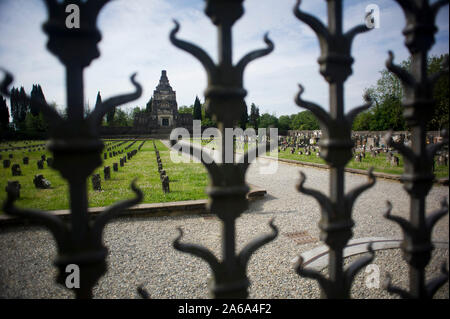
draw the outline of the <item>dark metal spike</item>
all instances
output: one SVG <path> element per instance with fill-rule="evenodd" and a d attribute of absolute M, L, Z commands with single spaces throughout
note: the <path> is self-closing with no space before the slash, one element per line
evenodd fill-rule
<path fill-rule="evenodd" d="M 6 70 L 2 68 L 0 68 L 0 70 L 4 72 L 5 74 L 5 76 L 3 80 L 0 84 L 0 93 L 1 93 L 7 96 L 10 96 L 10 93 L 8 88 L 9 86 L 13 81 L 13 77 L 11 73 Z"/>
<path fill-rule="evenodd" d="M 3 211 L 8 215 L 31 219 L 39 222 L 49 229 L 49 230 L 53 235 L 57 244 L 61 248 L 67 241 L 67 237 L 69 233 L 69 230 L 65 223 L 58 217 L 47 212 L 36 210 L 19 208 L 14 205 L 15 198 L 12 194 L 8 192 L 7 199 L 3 205 Z"/>
<path fill-rule="evenodd" d="M 267 55 L 273 51 L 274 49 L 274 43 L 269 39 L 268 34 L 267 32 L 264 36 L 264 40 L 267 45 L 267 48 L 256 50 L 249 53 L 242 58 L 241 59 L 236 66 L 236 68 L 241 75 L 242 75 L 246 66 L 252 61 L 256 59 Z"/>
<path fill-rule="evenodd" d="M 373 105 L 373 101 L 371 100 L 369 96 L 367 96 L 368 102 L 364 104 L 353 109 L 346 114 L 346 119 L 349 125 L 351 126 L 354 120 L 358 114 L 368 109 Z"/>
<path fill-rule="evenodd" d="M 389 57 L 387 61 L 386 62 L 386 67 L 399 78 L 403 85 L 409 87 L 415 87 L 417 83 L 412 74 L 407 71 L 401 67 L 393 63 L 394 57 L 394 55 L 392 51 L 388 51 Z"/>
<path fill-rule="evenodd" d="M 174 249 L 183 252 L 191 254 L 200 258 L 206 261 L 214 272 L 218 270 L 220 266 L 220 263 L 213 253 L 212 253 L 204 247 L 194 244 L 179 243 L 183 235 L 182 227 L 178 227 L 179 232 L 179 236 L 174 240 L 173 245 Z"/>
<path fill-rule="evenodd" d="M 398 287 L 392 285 L 391 281 L 392 279 L 391 275 L 388 273 L 387 272 L 385 281 L 383 284 L 383 288 L 391 294 L 396 294 L 400 296 L 401 298 L 406 299 L 413 299 L 412 295 L 407 291 Z"/>
<path fill-rule="evenodd" d="M 384 213 L 384 217 L 389 220 L 396 222 L 402 229 L 405 233 L 410 235 L 414 232 L 414 228 L 412 226 L 409 221 L 399 216 L 395 216 L 391 215 L 392 205 L 390 201 L 387 201 L 388 210 Z"/>
<path fill-rule="evenodd" d="M 305 23 L 313 29 L 313 30 L 321 40 L 326 40 L 329 36 L 329 32 L 326 26 L 324 26 L 322 22 L 313 16 L 304 12 L 300 10 L 301 0 L 297 0 L 297 2 L 295 6 L 293 11 L 296 17 L 300 20 Z"/>
<path fill-rule="evenodd" d="M 433 297 L 438 290 L 440 288 L 447 282 L 448 282 L 449 275 L 448 277 L 448 271 L 446 268 L 446 262 L 444 261 L 441 266 L 441 275 L 431 280 L 426 286 L 426 287 L 428 298 L 433 298 Z"/>
<path fill-rule="evenodd" d="M 140 298 L 147 299 L 151 299 L 150 295 L 147 290 L 142 286 L 144 285 L 140 285 L 137 289 L 138 294 L 142 297 Z"/>
<path fill-rule="evenodd" d="M 264 245 L 270 242 L 276 238 L 278 234 L 278 230 L 277 227 L 273 224 L 274 220 L 274 218 L 273 217 L 269 223 L 269 225 L 272 229 L 272 233 L 270 234 L 263 235 L 255 239 L 245 246 L 240 253 L 238 257 L 241 265 L 244 267 L 246 267 L 249 260 L 252 254 L 258 249 Z"/>
<path fill-rule="evenodd" d="M 307 269 L 303 267 L 304 258 L 300 255 L 295 265 L 294 266 L 296 273 L 302 277 L 303 277 L 316 280 L 324 291 L 328 290 L 328 289 L 330 285 L 329 280 L 318 271 L 311 269 Z"/>
<path fill-rule="evenodd" d="M 101 239 L 101 233 L 108 221 L 122 213 L 127 209 L 137 204 L 142 201 L 143 197 L 143 193 L 136 185 L 137 179 L 134 179 L 131 184 L 131 188 L 137 197 L 130 199 L 124 200 L 116 203 L 109 207 L 100 215 L 96 219 L 93 226 L 93 234 L 95 234 L 95 237 Z"/>
<path fill-rule="evenodd" d="M 316 104 L 312 102 L 306 101 L 301 99 L 301 95 L 304 93 L 304 89 L 302 85 L 300 83 L 299 86 L 299 91 L 295 98 L 295 101 L 298 106 L 305 108 L 312 112 L 323 125 L 325 126 L 324 129 L 328 129 L 328 128 L 331 124 L 332 120 L 330 116 L 323 108 Z"/>
<path fill-rule="evenodd" d="M 329 214 L 332 214 L 333 210 L 333 206 L 329 198 L 322 193 L 318 191 L 311 189 L 306 188 L 303 186 L 306 180 L 306 175 L 302 172 L 300 172 L 300 180 L 298 184 L 297 185 L 297 190 L 302 193 L 306 194 L 315 198 L 321 207 L 323 211 Z"/>
<path fill-rule="evenodd" d="M 202 64 L 206 70 L 208 74 L 208 76 L 212 76 L 215 72 L 216 67 L 213 61 L 210 57 L 204 50 L 197 46 L 191 43 L 176 38 L 176 34 L 177 34 L 180 28 L 179 23 L 175 20 L 172 21 L 176 24 L 174 28 L 170 33 L 170 40 L 172 44 L 181 49 L 189 53 L 199 60 Z"/>
<path fill-rule="evenodd" d="M 362 257 L 355 261 L 350 265 L 348 267 L 345 271 L 345 276 L 346 284 L 349 290 L 350 290 L 351 284 L 354 278 L 359 271 L 373 261 L 374 259 L 375 254 L 373 248 L 373 244 L 371 241 L 368 245 L 368 247 L 369 255 L 365 256 Z"/>
<path fill-rule="evenodd" d="M 434 226 L 437 222 L 440 219 L 448 213 L 448 204 L 446 198 L 444 197 L 441 202 L 441 208 L 431 213 L 426 219 L 426 227 L 429 233 L 430 235 Z"/>
<path fill-rule="evenodd" d="M 347 214 L 351 214 L 352 208 L 358 196 L 364 192 L 366 190 L 372 187 L 376 183 L 376 179 L 373 173 L 374 168 L 372 166 L 368 171 L 368 179 L 369 179 L 368 183 L 359 186 L 354 189 L 348 193 L 346 194 L 345 199 L 346 204 Z"/>
<path fill-rule="evenodd" d="M 88 116 L 88 120 L 93 128 L 97 127 L 100 124 L 101 120 L 106 113 L 110 111 L 114 108 L 120 105 L 130 102 L 139 98 L 142 94 L 142 87 L 135 79 L 137 73 L 131 74 L 130 80 L 134 87 L 135 87 L 135 91 L 131 93 L 127 94 L 119 95 L 108 99 L 104 101 L 99 105 L 96 106 L 92 113 Z"/>

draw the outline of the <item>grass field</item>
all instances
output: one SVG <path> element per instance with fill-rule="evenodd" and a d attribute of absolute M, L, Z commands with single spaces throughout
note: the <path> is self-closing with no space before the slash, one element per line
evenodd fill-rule
<path fill-rule="evenodd" d="M 101 207 L 110 205 L 120 200 L 135 197 L 130 188 L 130 182 L 137 177 L 137 184 L 144 194 L 143 203 L 151 203 L 200 199 L 207 198 L 205 191 L 208 181 L 206 170 L 200 163 L 171 163 L 169 149 L 159 141 L 155 141 L 156 146 L 159 150 L 163 166 L 170 180 L 170 193 L 164 194 L 161 186 L 153 143 L 149 139 L 131 160 L 126 162 L 123 168 L 119 166 L 119 172 L 114 172 L 112 168 L 114 162 L 119 163 L 120 157 L 126 156 L 126 152 L 138 148 L 141 142 L 137 142 L 122 154 L 107 159 L 96 171 L 101 177 L 102 191 L 93 191 L 91 179 L 88 180 L 88 189 L 89 207 Z M 16 163 L 20 164 L 23 176 L 12 176 L 11 167 L 5 168 L 0 164 L 0 177 L 2 189 L 0 193 L 0 203 L 4 202 L 6 195 L 4 188 L 9 180 L 18 180 L 21 185 L 21 198 L 15 202 L 17 206 L 37 209 L 50 210 L 65 209 L 69 208 L 68 187 L 67 183 L 60 175 L 58 171 L 48 168 L 45 162 L 43 170 L 38 170 L 36 163 L 44 153 L 47 157 L 52 157 L 51 153 L 45 150 L 30 152 L 22 150 L 2 152 L 3 160 L 11 153 L 14 157 L 11 161 L 11 166 Z M 33 183 L 34 174 L 43 174 L 46 179 L 50 181 L 52 185 L 51 189 L 36 189 Z M 111 180 L 104 181 L 103 166 L 111 166 Z M 21 159 L 26 156 L 30 157 L 29 164 L 24 166 Z M 127 142 L 122 147 L 131 144 Z"/>

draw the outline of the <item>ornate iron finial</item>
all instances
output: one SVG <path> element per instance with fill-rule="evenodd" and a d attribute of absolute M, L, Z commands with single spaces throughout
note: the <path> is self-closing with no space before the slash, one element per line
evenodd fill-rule
<path fill-rule="evenodd" d="M 411 147 L 392 141 L 390 131 L 386 136 L 387 144 L 400 152 L 404 158 L 405 167 L 402 179 L 404 186 L 410 197 L 410 220 L 390 215 L 390 207 L 384 217 L 399 224 L 403 230 L 404 238 L 401 246 L 404 258 L 410 266 L 410 284 L 409 291 L 402 290 L 387 284 L 388 291 L 399 294 L 402 298 L 432 298 L 437 288 L 445 282 L 440 279 L 427 285 L 425 281 L 425 267 L 430 261 L 433 248 L 431 240 L 432 229 L 435 223 L 449 211 L 446 201 L 442 201 L 441 208 L 426 218 L 426 198 L 432 187 L 434 179 L 433 168 L 434 157 L 437 151 L 449 142 L 447 133 L 443 132 L 443 140 L 439 143 L 427 145 L 426 140 L 426 127 L 434 106 L 433 95 L 433 86 L 442 75 L 448 74 L 448 57 L 445 62 L 443 70 L 431 75 L 427 74 L 428 52 L 434 43 L 434 35 L 437 31 L 435 20 L 438 10 L 443 6 L 448 4 L 448 0 L 440 1 L 430 4 L 428 0 L 396 0 L 403 10 L 406 18 L 406 26 L 403 31 L 406 46 L 410 52 L 411 65 L 410 70 L 406 70 L 393 63 L 394 55 L 391 51 L 388 52 L 389 58 L 386 63 L 387 69 L 398 77 L 402 84 L 404 91 L 404 98 L 401 103 L 404 108 L 403 116 L 411 130 Z"/>
<path fill-rule="evenodd" d="M 81 281 L 79 289 L 75 289 L 77 298 L 92 298 L 92 288 L 100 277 L 105 273 L 107 249 L 102 242 L 102 231 L 108 220 L 141 201 L 144 196 L 133 181 L 131 186 L 136 198 L 120 202 L 106 209 L 92 224 L 89 220 L 86 179 L 102 162 L 101 152 L 104 147 L 97 130 L 102 118 L 110 109 L 138 98 L 142 93 L 142 88 L 135 80 L 135 74 L 130 79 L 135 88 L 135 92 L 111 98 L 98 105 L 88 117 L 84 118 L 84 97 L 83 70 L 95 58 L 99 56 L 97 44 L 102 37 L 96 27 L 97 17 L 101 8 L 108 2 L 107 0 L 67 1 L 46 0 L 49 17 L 43 28 L 49 37 L 48 49 L 59 58 L 66 68 L 67 110 L 67 118 L 62 118 L 55 109 L 44 102 L 27 96 L 28 102 L 33 102 L 43 113 L 49 123 L 50 140 L 47 148 L 53 153 L 54 160 L 52 167 L 60 172 L 63 178 L 67 179 L 69 187 L 71 218 L 70 227 L 56 217 L 46 212 L 18 208 L 14 206 L 14 198 L 9 195 L 4 205 L 5 213 L 12 215 L 35 219 L 43 223 L 53 234 L 58 247 L 58 256 L 54 264 L 59 268 L 58 283 L 65 285 L 66 267 L 69 263 L 79 265 Z M 65 8 L 70 4 L 78 5 L 80 12 L 80 28 L 67 28 L 66 23 L 67 14 Z M 8 87 L 12 81 L 12 75 L 5 71 L 6 75 L 0 87 L 3 94 L 10 96 Z"/>
<path fill-rule="evenodd" d="M 205 155 L 191 145 L 189 151 L 191 155 L 199 157 L 207 169 L 210 177 L 211 184 L 206 191 L 210 197 L 209 206 L 211 212 L 217 215 L 223 222 L 223 261 L 218 261 L 214 255 L 203 247 L 195 245 L 180 243 L 182 232 L 180 228 L 180 235 L 174 242 L 175 249 L 193 254 L 206 260 L 211 266 L 214 276 L 214 284 L 211 290 L 212 295 L 217 298 L 247 298 L 249 282 L 246 273 L 246 266 L 251 254 L 258 248 L 274 239 L 279 233 L 271 221 L 272 234 L 262 236 L 249 244 L 237 256 L 235 252 L 235 221 L 248 207 L 248 201 L 246 197 L 249 188 L 245 180 L 245 174 L 250 162 L 234 163 L 234 148 L 232 152 L 233 163 L 227 163 L 225 159 L 225 128 L 233 128 L 238 121 L 245 107 L 244 97 L 247 93 L 243 86 L 243 72 L 248 63 L 271 52 L 274 46 L 266 33 L 264 39 L 268 48 L 254 51 L 244 56 L 235 66 L 232 62 L 232 26 L 242 15 L 244 11 L 242 4 L 244 0 L 207 0 L 205 12 L 217 27 L 219 34 L 218 48 L 219 54 L 219 60 L 217 66 L 206 52 L 194 44 L 178 39 L 176 35 L 180 27 L 175 20 L 175 27 L 170 34 L 170 39 L 173 44 L 191 54 L 201 62 L 207 73 L 208 79 L 208 86 L 205 91 L 206 103 L 206 108 L 218 125 L 222 138 L 221 156 L 222 162 L 217 164 L 211 159 L 205 160 Z M 248 153 L 243 157 L 248 160 Z"/>
<path fill-rule="evenodd" d="M 321 232 L 321 239 L 330 247 L 329 260 L 329 279 L 320 279 L 316 273 L 311 278 L 317 279 L 321 285 L 322 297 L 333 298 L 350 298 L 350 287 L 353 276 L 346 276 L 343 270 L 343 250 L 352 235 L 352 228 L 354 224 L 351 215 L 354 202 L 361 193 L 374 185 L 376 181 L 371 168 L 368 173 L 370 181 L 345 195 L 344 188 L 344 169 L 347 163 L 351 160 L 354 143 L 351 138 L 352 126 L 353 121 L 357 115 L 371 106 L 372 102 L 367 98 L 368 103 L 355 108 L 344 115 L 344 82 L 352 73 L 351 67 L 354 61 L 351 55 L 351 45 L 355 35 L 370 30 L 364 25 L 358 25 L 343 34 L 342 27 L 343 18 L 342 11 L 342 0 L 327 0 L 328 14 L 328 27 L 313 16 L 304 12 L 300 8 L 301 0 L 297 0 L 294 12 L 297 18 L 310 26 L 316 34 L 320 42 L 321 55 L 318 61 L 320 68 L 320 72 L 329 83 L 330 105 L 330 113 L 326 112 L 323 108 L 312 102 L 306 101 L 301 98 L 304 91 L 303 87 L 299 85 L 300 90 L 295 99 L 296 104 L 311 111 L 318 120 L 322 131 L 322 136 L 319 143 L 321 149 L 320 155 L 330 166 L 330 198 L 316 190 L 304 188 L 305 176 L 302 172 L 298 187 L 299 191 L 315 198 L 321 207 L 322 215 L 319 225 Z M 310 272 L 301 271 L 301 267 L 296 270 L 301 276 L 310 276 Z"/>

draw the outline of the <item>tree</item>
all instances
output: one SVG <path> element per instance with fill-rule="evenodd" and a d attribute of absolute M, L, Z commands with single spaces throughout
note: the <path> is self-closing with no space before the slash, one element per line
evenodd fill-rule
<path fill-rule="evenodd" d="M 31 95 L 30 93 L 31 98 L 30 105 L 30 110 L 33 116 L 38 116 L 40 112 L 40 110 L 36 102 L 37 101 L 39 101 L 44 104 L 46 103 L 45 97 L 39 84 L 35 84 L 32 86 Z"/>
<path fill-rule="evenodd" d="M 403 117 L 403 109 L 401 101 L 404 97 L 403 88 L 398 78 L 393 74 L 387 70 L 380 71 L 381 76 L 376 85 L 370 87 L 365 90 L 364 95 L 369 97 L 373 100 L 374 104 L 369 110 L 358 115 L 353 124 L 353 130 L 386 130 L 390 129 L 397 130 L 404 130 L 408 128 Z M 432 93 L 435 104 L 430 107 L 430 118 L 427 124 L 427 129 L 432 130 L 438 130 L 444 127 L 448 127 L 449 91 L 448 84 L 448 77 L 442 77 L 437 81 Z M 437 57 L 432 57 L 428 58 L 428 74 L 432 74 L 446 69 L 445 60 L 448 59 L 448 54 Z M 410 59 L 401 62 L 401 68 L 409 70 L 411 65 Z"/>
<path fill-rule="evenodd" d="M 284 116 L 280 116 L 278 120 L 278 128 L 283 131 L 286 131 L 291 129 L 291 120 L 289 116 L 287 115 L 282 115 Z"/>
<path fill-rule="evenodd" d="M 274 115 L 270 115 L 269 113 L 265 113 L 261 115 L 259 121 L 259 127 L 263 128 L 278 127 L 278 120 L 276 116 Z"/>
<path fill-rule="evenodd" d="M 180 114 L 189 114 L 193 115 L 194 110 L 194 106 L 192 105 L 190 106 L 183 106 L 179 107 L 178 112 Z"/>
<path fill-rule="evenodd" d="M 106 122 L 108 126 L 112 126 L 114 123 L 114 119 L 116 111 L 116 109 L 115 107 L 106 113 Z M 99 91 L 98 93 L 96 103 L 96 107 L 97 105 L 97 103 L 102 103 L 102 101 L 101 96 Z"/>
<path fill-rule="evenodd" d="M 119 109 L 118 109 L 115 115 L 116 115 L 115 119 L 114 120 L 114 124 L 118 126 L 127 126 L 128 124 L 128 117 L 126 113 L 123 110 Z"/>
<path fill-rule="evenodd" d="M 259 108 L 253 103 L 252 102 L 250 111 L 249 122 L 250 126 L 256 129 L 259 127 L 259 116 L 260 118 L 259 112 Z"/>
<path fill-rule="evenodd" d="M 2 132 L 8 129 L 9 127 L 9 122 L 10 116 L 8 108 L 6 103 L 6 99 L 3 98 L 3 96 L 1 96 L 0 103 L 0 129 Z"/>
<path fill-rule="evenodd" d="M 241 117 L 239 121 L 239 125 L 242 130 L 245 130 L 247 126 L 248 121 L 249 123 L 248 108 L 246 103 L 244 100 L 244 109 L 242 113 Z"/>
<path fill-rule="evenodd" d="M 319 130 L 320 128 L 319 123 L 315 117 L 311 112 L 306 110 L 306 111 L 299 112 L 298 114 L 292 116 L 291 119 L 291 128 L 294 130 Z"/>
<path fill-rule="evenodd" d="M 196 96 L 195 101 L 193 107 L 193 119 L 196 120 L 201 120 L 202 118 L 201 104 L 199 98 L 198 100 L 198 96 Z"/>
<path fill-rule="evenodd" d="M 442 76 L 437 81 L 433 89 L 433 98 L 435 103 L 431 111 L 433 115 L 429 122 L 428 121 L 427 129 L 432 130 L 441 130 L 443 127 L 448 129 L 449 125 L 449 78 L 447 74 L 446 76 Z M 431 74 L 444 70 L 446 67 L 446 62 L 449 58 L 449 53 L 436 57 L 431 57 L 428 62 L 428 73 Z M 447 63 L 448 68 L 448 62 Z"/>

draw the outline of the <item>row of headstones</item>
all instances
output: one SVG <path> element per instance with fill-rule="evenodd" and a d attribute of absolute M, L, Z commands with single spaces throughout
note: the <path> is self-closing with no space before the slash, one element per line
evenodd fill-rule
<path fill-rule="evenodd" d="M 124 150 L 126 150 L 134 144 L 136 142 L 134 142 L 127 146 L 122 150 L 115 151 L 111 150 L 126 143 L 130 141 L 125 141 L 121 143 L 108 148 L 107 150 L 108 151 L 104 153 L 104 159 L 105 161 L 108 157 L 108 153 L 109 154 L 109 158 L 111 158 L 121 154 L 123 154 Z"/>
<path fill-rule="evenodd" d="M 25 146 L 15 147 L 10 144 L 11 147 L 9 148 L 0 149 L 0 152 L 12 151 L 15 150 L 28 149 L 30 153 L 31 148 L 32 149 L 34 149 L 43 147 L 47 144 L 43 143 L 45 144 L 38 144 L 27 146 Z M 26 141 L 25 142 L 26 144 Z M 1 153 L 0 155 L 1 156 Z M 1 157 L 0 158 L 1 160 Z"/>
<path fill-rule="evenodd" d="M 19 181 L 15 180 L 11 181 L 8 181 L 5 190 L 7 193 L 12 195 L 16 199 L 20 198 L 20 193 L 21 185 Z M 38 174 L 34 176 L 33 182 L 36 188 L 41 189 L 47 189 L 51 188 L 51 183 L 47 179 L 46 180 L 42 174 Z"/>
<path fill-rule="evenodd" d="M 166 173 L 166 172 L 163 168 L 161 158 L 158 150 L 156 146 L 154 141 L 153 140 L 153 145 L 155 150 L 158 168 L 158 171 L 160 176 L 160 180 L 162 184 L 162 188 L 164 193 L 169 193 L 170 191 L 169 182 L 169 178 Z"/>
<path fill-rule="evenodd" d="M 132 150 L 131 152 L 127 152 L 127 155 L 121 158 L 120 157 L 119 163 L 113 163 L 113 171 L 118 172 L 119 168 L 119 164 L 122 168 L 126 162 L 127 164 L 127 161 L 131 160 L 133 156 L 137 154 L 137 150 Z M 97 191 L 101 191 L 102 190 L 101 185 L 101 179 L 100 174 L 93 174 L 91 178 L 93 186 L 93 189 Z M 104 175 L 104 179 L 105 181 L 111 179 L 111 167 L 109 166 L 105 166 L 103 170 Z"/>
<path fill-rule="evenodd" d="M 126 141 L 120 141 L 120 143 L 112 144 L 114 145 L 108 144 L 109 145 L 110 145 L 107 149 L 108 152 L 113 150 L 114 149 L 119 147 L 128 142 L 130 141 L 128 140 L 124 140 Z"/>
<path fill-rule="evenodd" d="M 293 154 L 304 155 L 309 156 L 313 153 L 317 154 L 316 155 L 316 156 L 320 156 L 320 154 L 319 147 L 317 147 L 309 145 L 300 145 L 300 144 L 289 148 L 291 149 L 290 150 L 290 153 Z M 284 145 L 278 148 L 278 152 L 283 151 L 287 151 L 285 150 L 289 147 L 286 145 Z M 303 152 L 301 149 L 299 148 L 303 148 Z"/>
<path fill-rule="evenodd" d="M 3 168 L 7 168 L 11 167 L 13 177 L 14 176 L 18 176 L 22 175 L 20 165 L 18 164 L 14 164 L 11 166 L 11 161 L 9 159 L 5 159 L 4 161 L 3 159 Z M 49 157 L 47 159 L 45 155 L 42 155 L 40 160 L 37 161 L 37 168 L 40 169 L 44 169 L 44 163 L 46 160 L 48 167 L 52 167 L 53 165 L 53 159 Z M 24 156 L 22 160 L 24 165 L 28 165 L 29 163 L 29 158 Z"/>

